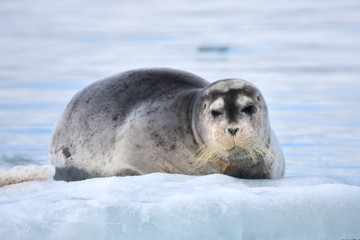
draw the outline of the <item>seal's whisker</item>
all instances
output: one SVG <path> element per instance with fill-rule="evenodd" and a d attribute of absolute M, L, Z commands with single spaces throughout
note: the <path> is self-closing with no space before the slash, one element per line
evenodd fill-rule
<path fill-rule="evenodd" d="M 195 155 L 196 159 L 196 161 L 190 165 L 193 167 L 191 168 L 199 172 L 203 171 L 206 166 L 209 162 L 215 162 L 221 159 L 223 155 L 219 152 L 221 151 L 214 142 L 213 140 L 203 144 L 196 152 L 193 156 Z"/>
<path fill-rule="evenodd" d="M 270 166 L 272 161 L 275 157 L 274 155 L 270 150 L 263 142 L 259 141 L 260 142 L 257 142 L 250 147 L 251 151 L 255 152 L 255 154 L 259 155 L 260 158 L 261 156 L 264 161 L 264 164 L 267 172 L 270 173 Z"/>

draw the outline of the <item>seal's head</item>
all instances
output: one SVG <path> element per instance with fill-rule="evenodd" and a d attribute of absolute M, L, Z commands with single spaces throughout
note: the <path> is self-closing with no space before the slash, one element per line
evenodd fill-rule
<path fill-rule="evenodd" d="M 244 80 L 234 79 L 229 79 L 216 82 L 204 89 L 196 96 L 192 110 L 193 129 L 195 138 L 200 147 L 198 154 L 199 163 L 207 163 L 207 162 L 221 159 L 231 164 L 249 166 L 256 164 L 269 152 L 268 148 L 270 132 L 267 107 L 263 97 L 259 90 L 252 84 Z"/>

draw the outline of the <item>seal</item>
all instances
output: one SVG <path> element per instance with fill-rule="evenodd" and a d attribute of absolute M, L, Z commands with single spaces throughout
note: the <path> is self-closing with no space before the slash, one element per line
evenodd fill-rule
<path fill-rule="evenodd" d="M 98 177 L 139 175 L 158 172 L 199 175 L 220 173 L 239 178 L 263 179 L 284 177 L 285 166 L 284 157 L 277 139 L 270 126 L 267 107 L 261 92 L 252 84 L 244 80 L 236 79 L 221 80 L 210 84 L 205 80 L 193 74 L 178 70 L 163 68 L 155 69 L 141 69 L 129 71 L 93 83 L 76 94 L 66 107 L 59 119 L 53 133 L 50 149 L 50 159 L 55 169 L 54 180 L 75 181 Z"/>

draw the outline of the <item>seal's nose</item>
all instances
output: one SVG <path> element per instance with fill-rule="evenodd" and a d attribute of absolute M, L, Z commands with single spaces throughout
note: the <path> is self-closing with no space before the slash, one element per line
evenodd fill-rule
<path fill-rule="evenodd" d="M 229 135 L 235 136 L 239 129 L 240 128 L 228 128 L 227 131 L 231 134 Z"/>

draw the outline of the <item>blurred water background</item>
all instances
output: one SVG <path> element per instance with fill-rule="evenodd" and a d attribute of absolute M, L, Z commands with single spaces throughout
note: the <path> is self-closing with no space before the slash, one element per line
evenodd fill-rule
<path fill-rule="evenodd" d="M 256 84 L 262 91 L 269 106 L 271 123 L 282 145 L 287 163 L 287 176 L 360 176 L 360 0 L 301 0 L 247 0 L 241 1 L 233 0 L 197 1 L 183 0 L 171 1 L 153 0 L 123 1 L 67 0 L 57 1 L 35 0 L 14 0 L 0 2 L 0 167 L 9 168 L 18 165 L 39 165 L 48 163 L 48 151 L 52 130 L 63 108 L 76 92 L 93 81 L 127 70 L 143 67 L 170 67 L 192 72 L 210 81 L 226 78 L 243 78 Z"/>

